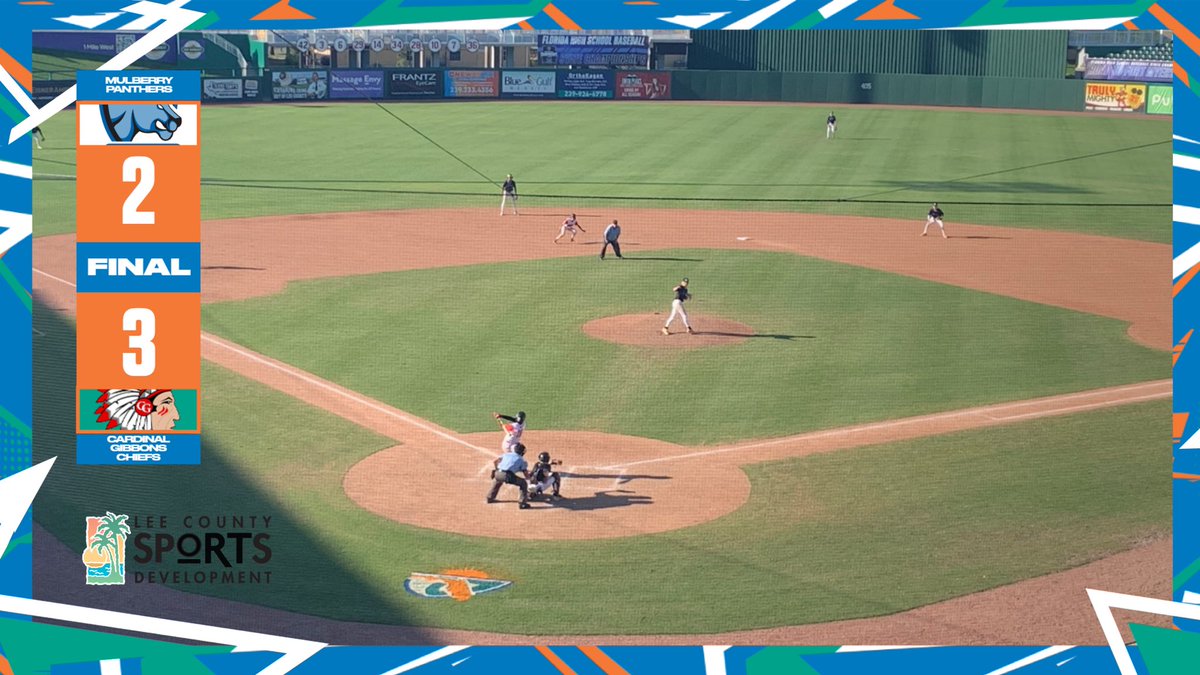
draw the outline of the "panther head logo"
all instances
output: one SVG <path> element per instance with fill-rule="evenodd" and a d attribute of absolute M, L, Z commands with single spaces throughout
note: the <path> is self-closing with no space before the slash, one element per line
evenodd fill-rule
<path fill-rule="evenodd" d="M 184 121 L 174 105 L 167 104 L 106 104 L 99 106 L 105 129 L 110 139 L 115 142 L 130 142 L 140 133 L 155 133 L 162 141 L 170 140 Z"/>

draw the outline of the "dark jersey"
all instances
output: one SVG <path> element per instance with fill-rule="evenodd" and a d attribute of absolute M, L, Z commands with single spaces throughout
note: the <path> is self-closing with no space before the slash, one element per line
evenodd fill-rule
<path fill-rule="evenodd" d="M 829 115 L 827 119 L 827 123 L 830 124 L 835 124 L 837 120 L 836 116 L 833 115 Z"/>
<path fill-rule="evenodd" d="M 674 289 L 675 291 L 675 299 L 682 301 L 686 301 L 690 296 L 687 288 L 683 286 L 678 286 Z"/>
<path fill-rule="evenodd" d="M 938 207 L 933 207 L 928 213 L 929 217 L 936 219 L 940 219 L 944 216 L 944 212 Z"/>
<path fill-rule="evenodd" d="M 514 180 L 509 179 L 504 182 L 503 187 L 504 192 L 508 193 L 515 194 L 517 186 Z"/>
<path fill-rule="evenodd" d="M 535 464 L 531 473 L 532 480 L 535 482 L 543 482 L 549 479 L 550 475 L 553 473 L 553 469 L 549 463 L 541 462 L 540 461 Z"/>

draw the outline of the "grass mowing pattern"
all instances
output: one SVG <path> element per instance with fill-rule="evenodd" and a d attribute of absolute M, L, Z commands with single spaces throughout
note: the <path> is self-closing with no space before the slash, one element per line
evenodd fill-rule
<path fill-rule="evenodd" d="M 626 207 L 792 211 L 922 220 L 929 201 L 943 202 L 949 221 L 1073 231 L 1163 242 L 1170 242 L 1170 119 L 1052 116 L 1006 113 L 855 108 L 839 112 L 839 138 L 824 140 L 824 109 L 788 106 L 720 105 L 689 103 L 474 102 L 384 105 L 497 182 L 513 172 L 526 196 L 523 206 L 562 209 Z M 203 111 L 203 218 L 426 207 L 496 206 L 497 189 L 371 104 L 269 105 L 207 108 Z M 72 180 L 35 180 L 35 223 L 39 236 L 74 229 L 74 188 Z M 35 174 L 74 176 L 74 116 L 64 111 L 45 125 L 48 149 L 35 153 Z M 1097 204 L 1153 204 L 1157 206 L 1104 206 Z"/>

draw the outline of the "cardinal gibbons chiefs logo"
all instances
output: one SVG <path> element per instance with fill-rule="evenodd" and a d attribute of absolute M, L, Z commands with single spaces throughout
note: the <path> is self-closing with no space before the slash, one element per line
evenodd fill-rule
<path fill-rule="evenodd" d="M 120 429 L 126 431 L 156 431 L 173 430 L 182 417 L 173 390 L 167 389 L 100 389 L 96 402 L 98 406 L 95 410 L 96 420 L 106 430 Z"/>

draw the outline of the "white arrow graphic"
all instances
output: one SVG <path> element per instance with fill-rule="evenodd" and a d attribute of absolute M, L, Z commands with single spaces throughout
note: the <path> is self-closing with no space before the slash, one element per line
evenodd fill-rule
<path fill-rule="evenodd" d="M 5 553 L 11 540 L 37 494 L 56 458 L 51 459 L 0 480 L 0 557 Z"/>

